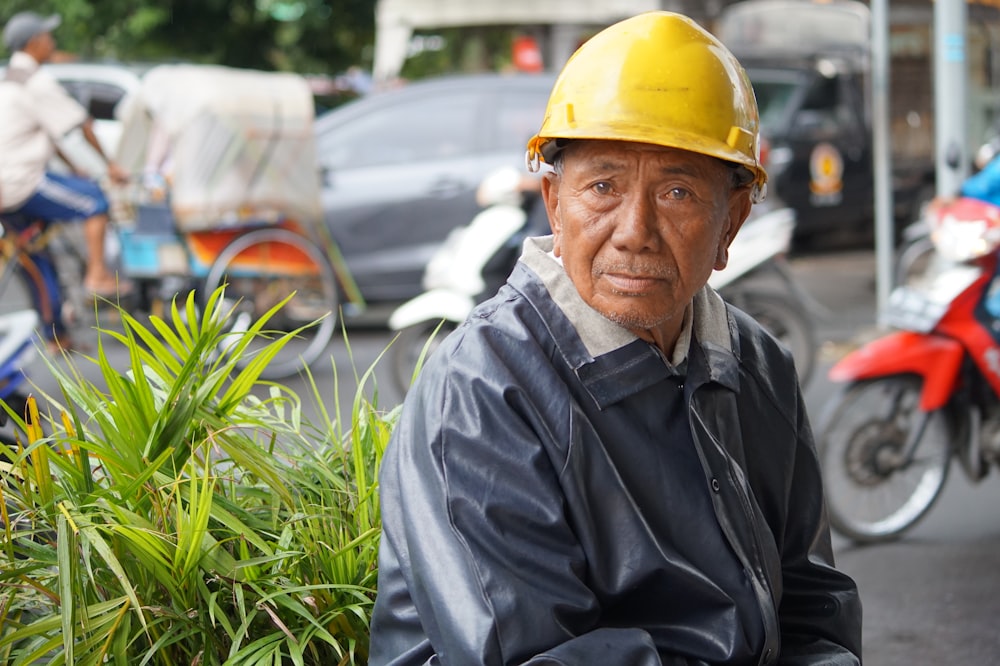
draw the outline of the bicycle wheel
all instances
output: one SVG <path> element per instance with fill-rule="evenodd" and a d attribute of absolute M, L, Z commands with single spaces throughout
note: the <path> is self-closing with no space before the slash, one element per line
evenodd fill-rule
<path fill-rule="evenodd" d="M 234 333 L 245 331 L 260 317 L 290 294 L 295 294 L 266 324 L 261 336 L 251 342 L 239 365 L 245 366 L 256 353 L 279 335 L 309 325 L 287 343 L 261 374 L 263 378 L 272 379 L 288 377 L 316 361 L 327 346 L 333 334 L 339 302 L 334 270 L 319 247 L 302 235 L 283 229 L 260 229 L 241 235 L 226 246 L 212 265 L 205 280 L 205 300 L 221 285 L 225 285 L 224 311 L 236 306 L 229 325 Z M 222 347 L 228 347 L 233 341 L 227 338 Z"/>

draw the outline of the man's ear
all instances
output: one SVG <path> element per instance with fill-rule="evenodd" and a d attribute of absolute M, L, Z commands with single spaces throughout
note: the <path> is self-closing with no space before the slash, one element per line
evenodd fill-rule
<path fill-rule="evenodd" d="M 733 190 L 729 198 L 728 214 L 725 228 L 720 236 L 714 269 L 719 270 L 724 269 L 728 263 L 728 249 L 739 230 L 749 215 L 752 205 L 749 188 L 744 187 Z"/>
<path fill-rule="evenodd" d="M 556 256 L 560 256 L 561 252 L 561 222 L 558 209 L 559 203 L 559 198 L 558 193 L 560 180 L 558 175 L 554 173 L 546 173 L 541 180 L 541 193 L 549 222 L 553 235 L 554 246 L 553 251 Z"/>

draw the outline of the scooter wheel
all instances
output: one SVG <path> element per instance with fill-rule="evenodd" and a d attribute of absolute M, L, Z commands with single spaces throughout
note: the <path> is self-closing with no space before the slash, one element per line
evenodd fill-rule
<path fill-rule="evenodd" d="M 405 395 L 423 364 L 440 345 L 447 335 L 457 328 L 457 324 L 451 321 L 440 320 L 423 322 L 401 329 L 393 341 L 391 348 L 391 364 L 393 380 L 401 396 Z"/>
<path fill-rule="evenodd" d="M 800 385 L 805 386 L 811 377 L 814 369 L 817 352 L 817 346 L 812 323 L 804 313 L 804 309 L 790 306 L 786 295 L 763 290 L 746 290 L 733 302 L 756 320 L 777 339 L 789 349 L 793 356 Z"/>

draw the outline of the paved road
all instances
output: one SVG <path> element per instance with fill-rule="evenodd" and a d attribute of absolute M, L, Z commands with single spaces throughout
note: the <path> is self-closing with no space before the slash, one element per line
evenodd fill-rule
<path fill-rule="evenodd" d="M 940 501 L 928 517 L 907 536 L 894 544 L 858 548 L 836 537 L 837 563 L 858 580 L 865 607 L 865 663 L 871 666 L 903 666 L 931 664 L 970 665 L 1000 664 L 1000 634 L 995 627 L 1000 611 L 1000 483 L 990 476 L 980 485 L 970 486 L 956 466 Z M 872 252 L 861 250 L 803 256 L 793 260 L 793 271 L 804 286 L 828 311 L 817 323 L 822 343 L 819 366 L 804 395 L 815 426 L 833 389 L 824 375 L 831 363 L 861 341 L 875 334 L 874 267 Z M 331 348 L 341 384 L 342 401 L 347 405 L 354 390 L 352 363 L 360 374 L 371 365 L 392 337 L 378 323 L 386 313 L 375 309 L 349 326 L 350 355 L 340 339 Z M 383 361 L 375 371 L 380 406 L 391 407 L 399 401 L 388 375 L 388 364 Z M 313 367 L 316 380 L 332 401 L 334 380 L 332 365 Z M 33 373 L 44 386 L 43 366 L 36 361 Z"/>

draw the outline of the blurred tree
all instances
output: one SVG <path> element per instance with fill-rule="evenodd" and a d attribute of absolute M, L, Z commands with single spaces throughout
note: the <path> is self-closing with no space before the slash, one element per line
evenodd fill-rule
<path fill-rule="evenodd" d="M 417 79 L 430 76 L 458 72 L 466 73 L 508 70 L 512 65 L 512 45 L 514 38 L 523 32 L 520 27 L 514 26 L 497 25 L 487 26 L 445 28 L 434 30 L 416 30 L 410 44 L 410 54 L 403 66 L 401 77 L 408 79 Z"/>
<path fill-rule="evenodd" d="M 99 3 L 86 0 L 5 0 L 0 11 L 0 22 L 4 23 L 16 12 L 29 9 L 43 14 L 60 13 L 64 21 L 56 34 L 60 48 L 86 59 L 112 58 L 124 61 L 188 61 L 250 68 L 328 74 L 340 72 L 352 65 L 370 66 L 374 36 L 374 0 L 103 0 Z"/>

